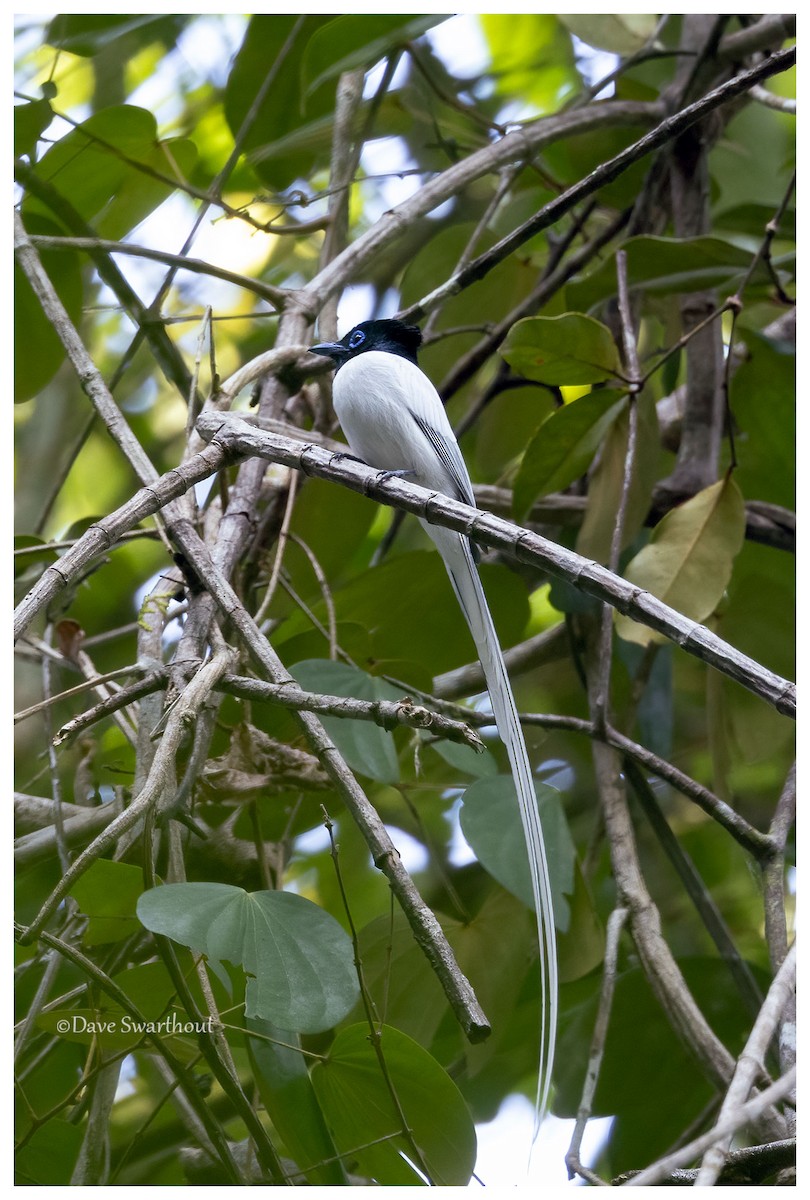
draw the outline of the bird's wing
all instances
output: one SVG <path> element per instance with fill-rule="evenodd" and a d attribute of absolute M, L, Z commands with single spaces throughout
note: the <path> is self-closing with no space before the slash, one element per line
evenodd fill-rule
<path fill-rule="evenodd" d="M 454 438 L 450 440 L 427 419 L 420 415 L 413 414 L 413 418 L 419 428 L 431 444 L 446 471 L 452 486 L 452 496 L 462 502 L 474 507 L 475 501 L 471 481 L 457 443 Z"/>

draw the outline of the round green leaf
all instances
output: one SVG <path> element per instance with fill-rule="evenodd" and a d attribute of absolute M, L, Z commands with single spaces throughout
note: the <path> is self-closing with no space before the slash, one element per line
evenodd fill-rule
<path fill-rule="evenodd" d="M 521 319 L 512 328 L 500 352 L 503 358 L 518 374 L 535 381 L 559 386 L 592 384 L 621 376 L 622 364 L 611 332 L 605 325 L 591 317 L 576 312 L 554 317 L 538 317 Z"/>
<path fill-rule="evenodd" d="M 407 1139 L 398 1132 L 403 1128 L 371 1041 L 366 1023 L 347 1027 L 336 1036 L 325 1061 L 317 1063 L 312 1072 L 312 1082 L 337 1148 L 360 1174 L 369 1176 L 380 1185 L 413 1185 L 425 1182 L 421 1175 L 409 1162 L 415 1154 Z M 410 1038 L 394 1028 L 382 1026 L 380 1044 L 387 1071 L 412 1136 L 434 1185 L 465 1186 L 471 1178 L 476 1156 L 475 1124 L 456 1085 L 431 1055 Z"/>
<path fill-rule="evenodd" d="M 296 894 L 285 892 L 246 893 L 243 889 L 220 883 L 183 883 L 165 885 L 142 894 L 137 905 L 138 916 L 145 927 L 206 955 L 215 965 L 224 960 L 243 967 L 247 975 L 245 1015 L 265 1019 L 285 1029 L 311 1033 L 330 1028 L 350 1011 L 359 993 L 351 941 L 338 922 L 318 906 Z"/>
<path fill-rule="evenodd" d="M 529 907 L 534 907 L 529 864 L 512 776 L 500 775 L 477 780 L 465 791 L 460 817 L 462 832 L 479 861 L 494 878 Z M 573 892 L 575 851 L 558 791 L 546 785 L 536 784 L 535 788 L 548 861 L 557 927 L 564 932 L 568 927 L 569 907 L 565 895 Z"/>

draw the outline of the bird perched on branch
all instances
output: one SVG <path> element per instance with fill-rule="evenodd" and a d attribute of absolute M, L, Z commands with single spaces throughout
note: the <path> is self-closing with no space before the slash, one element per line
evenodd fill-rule
<path fill-rule="evenodd" d="M 341 341 L 317 344 L 310 350 L 333 361 L 336 371 L 333 388 L 334 408 L 352 452 L 370 466 L 408 479 L 474 507 L 475 502 L 469 473 L 438 393 L 418 365 L 417 352 L 422 340 L 420 329 L 396 320 L 371 320 L 358 324 Z M 423 527 L 438 548 L 477 649 L 486 680 L 497 725 L 511 765 L 530 866 L 542 970 L 541 1058 L 536 1107 L 537 1123 L 547 1107 L 556 1036 L 558 978 L 553 909 L 545 847 L 530 763 L 504 661 L 468 537 L 421 520 Z"/>

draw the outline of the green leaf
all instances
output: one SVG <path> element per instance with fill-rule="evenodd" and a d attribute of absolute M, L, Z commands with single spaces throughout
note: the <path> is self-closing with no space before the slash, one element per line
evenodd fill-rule
<path fill-rule="evenodd" d="M 48 98 L 43 98 L 14 106 L 14 153 L 17 158 L 26 155 L 34 157 L 39 137 L 53 119 L 53 112 Z"/>
<path fill-rule="evenodd" d="M 392 734 L 373 722 L 322 716 L 321 721 L 340 752 L 352 770 L 382 783 L 398 783 L 400 776 L 396 748 Z M 350 665 L 326 660 L 308 660 L 296 664 L 289 670 L 302 688 L 310 692 L 338 695 L 368 701 L 402 699 L 402 693 L 385 682 Z"/>
<path fill-rule="evenodd" d="M 58 190 L 86 222 L 92 221 L 99 237 L 120 239 L 147 216 L 173 192 L 175 179 L 179 182 L 189 176 L 197 157 L 195 144 L 185 137 L 159 141 L 155 117 L 145 109 L 130 105 L 120 105 L 103 109 L 69 132 L 46 152 L 35 168 L 37 176 Z M 31 213 L 51 213 L 46 203 L 28 195 L 23 206 L 24 215 Z M 139 164 L 168 178 L 169 182 L 164 182 L 139 169 Z"/>
<path fill-rule="evenodd" d="M 585 473 L 608 430 L 626 407 L 627 399 L 623 396 L 617 399 L 614 390 L 604 389 L 581 396 L 553 412 L 546 418 L 527 447 L 515 481 L 513 498 L 515 519 L 521 521 L 539 496 L 564 489 Z"/>
<path fill-rule="evenodd" d="M 301 90 L 301 68 L 308 41 L 319 28 L 331 21 L 328 15 L 307 15 L 279 67 L 254 119 L 242 137 L 242 148 L 267 186 L 282 190 L 298 179 L 308 177 L 316 162 L 328 162 L 331 123 L 334 100 L 333 89 L 322 88 L 305 98 Z M 275 63 L 299 19 L 298 14 L 273 14 L 252 15 L 244 40 L 228 77 L 224 102 L 226 119 L 235 138 L 243 123 L 267 77 L 268 70 Z M 315 122 L 325 125 L 325 136 L 319 138 L 316 146 L 302 144 L 298 137 L 302 127 L 310 127 Z"/>
<path fill-rule="evenodd" d="M 659 19 L 655 14 L 635 13 L 619 14 L 561 14 L 558 18 L 574 35 L 588 45 L 624 56 L 633 54 L 642 49 L 654 34 Z"/>
<path fill-rule="evenodd" d="M 326 1061 L 316 1063 L 312 1071 L 313 1085 L 336 1144 L 350 1169 L 372 1178 L 378 1185 L 417 1185 L 425 1181 L 403 1156 L 413 1159 L 413 1150 L 400 1132 L 403 1123 L 395 1108 L 389 1088 L 369 1038 L 368 1024 L 357 1024 L 340 1031 L 329 1050 Z M 434 1185 L 467 1186 L 475 1164 L 476 1140 L 474 1124 L 458 1088 L 441 1066 L 421 1046 L 396 1029 L 384 1025 L 380 1032 L 380 1043 L 387 1071 L 407 1123 Z"/>
<path fill-rule="evenodd" d="M 511 776 L 500 775 L 493 778 L 477 780 L 465 792 L 460 817 L 462 832 L 479 861 L 498 882 L 530 908 L 534 907 L 531 879 L 523 829 Z M 556 789 L 537 783 L 535 787 L 545 844 L 555 911 L 555 924 L 563 932 L 568 928 L 569 908 L 565 895 L 573 892 L 575 852 L 559 794 Z"/>
<path fill-rule="evenodd" d="M 444 740 L 430 740 L 427 746 L 429 750 L 434 752 L 455 769 L 477 778 L 493 776 L 498 772 L 497 762 L 493 754 L 488 750 L 478 752 L 469 746 Z"/>
<path fill-rule="evenodd" d="M 416 673 L 421 685 L 426 670 L 433 676 L 469 660 L 476 654 L 473 641 L 459 613 L 439 554 L 423 550 L 398 554 L 372 569 L 360 570 L 341 588 L 335 590 L 332 597 L 337 621 L 352 622 L 368 630 L 371 658 L 378 668 L 397 662 L 397 677 L 410 681 L 414 673 L 405 675 L 404 664 L 412 663 L 423 669 Z M 512 572 L 502 567 L 483 564 L 480 572 L 503 647 L 520 639 L 529 614 L 525 588 Z M 278 632 L 278 643 L 311 628 L 307 615 L 295 613 Z M 324 602 L 312 606 L 316 616 L 323 621 L 327 616 Z M 422 531 L 413 530 L 418 538 Z"/>
<path fill-rule="evenodd" d="M 16 1154 L 16 1185 L 68 1186 L 84 1140 L 85 1130 L 84 1125 L 75 1125 L 56 1116 L 35 1131 L 25 1146 Z"/>
<path fill-rule="evenodd" d="M 718 229 L 741 233 L 760 239 L 764 238 L 769 224 L 774 218 L 774 209 L 770 205 L 753 203 L 743 203 L 726 209 L 714 219 Z M 775 240 L 785 239 L 796 241 L 796 209 L 791 206 L 782 214 Z"/>
<path fill-rule="evenodd" d="M 608 562 L 618 510 L 622 496 L 630 417 L 629 405 L 621 410 L 617 418 L 611 425 L 604 440 L 601 452 L 589 478 L 587 508 L 576 542 L 576 551 L 584 557 L 604 563 Z M 654 397 L 649 389 L 637 399 L 638 410 L 636 447 L 623 528 L 622 548 L 630 545 L 642 527 L 649 511 L 652 491 L 658 477 L 658 467 L 661 456 L 659 428 Z"/>
<path fill-rule="evenodd" d="M 733 403 L 736 432 L 735 441 L 738 463 L 735 477 L 744 495 L 793 509 L 795 505 L 796 469 L 796 346 L 770 339 L 747 329 L 744 335 L 746 356 L 734 376 Z"/>
<path fill-rule="evenodd" d="M 359 993 L 350 938 L 334 918 L 305 898 L 288 892 L 248 892 L 225 883 L 184 883 L 166 885 L 141 894 L 136 910 L 143 926 L 204 954 L 215 964 L 224 959 L 243 968 L 247 975 L 245 1016 L 266 1019 L 283 1028 L 305 1033 L 329 1029 L 352 1008 Z"/>
<path fill-rule="evenodd" d="M 492 77 L 497 94 L 511 100 L 518 99 L 521 107 L 530 105 L 541 113 L 557 110 L 561 100 L 575 92 L 582 84 L 576 68 L 571 40 L 557 16 L 537 12 L 509 13 L 482 13 L 479 20 L 492 56 Z"/>
<path fill-rule="evenodd" d="M 697 1120 L 712 1095 L 712 1084 L 694 1068 L 694 1059 L 679 1039 L 640 968 L 635 967 L 622 973 L 617 980 L 601 1071 L 593 1105 L 593 1115 L 614 1116 L 626 1126 L 622 1141 L 635 1135 L 634 1165 L 656 1159 L 692 1120 Z M 598 981 L 583 980 L 560 992 L 562 1014 L 555 1069 L 555 1114 L 564 1117 L 575 1117 L 581 1097 L 594 1023 L 599 1003 Z M 727 965 L 715 959 L 693 957 L 678 960 L 687 985 L 713 1030 L 735 1057 L 739 1053 L 750 1028 L 750 1017 L 731 981 Z M 611 1171 L 629 1168 L 626 1143 L 619 1163 L 613 1159 L 619 1148 L 611 1143 Z M 653 1109 L 660 1119 L 651 1123 L 643 1115 Z M 569 997 L 585 996 L 572 1005 Z"/>
<path fill-rule="evenodd" d="M 687 617 L 702 622 L 714 612 L 730 581 L 733 561 L 743 544 L 745 533 L 745 512 L 743 498 L 734 480 L 730 476 L 699 493 L 666 514 L 653 531 L 650 541 L 628 564 L 624 574 L 627 581 L 652 594 Z M 620 636 L 644 646 L 666 640 L 664 636 L 622 614 L 615 613 L 615 625 Z"/>
<path fill-rule="evenodd" d="M 21 268 L 15 263 L 14 273 L 14 403 L 26 401 L 39 393 L 50 381 L 66 358 L 62 343 L 52 325 L 43 312 L 41 305 Z M 77 326 L 81 318 L 84 293 L 79 255 L 72 251 L 53 251 L 41 250 L 40 255 L 41 262 L 73 324 Z M 25 224 L 28 234 L 63 235 L 64 229 L 45 218 L 32 214 L 26 216 Z"/>
<path fill-rule="evenodd" d="M 614 339 L 609 329 L 599 321 L 576 311 L 556 317 L 538 317 L 522 319 L 513 325 L 500 353 L 509 365 L 519 374 L 534 381 L 557 386 L 594 384 L 621 376 L 622 364 Z"/>
<path fill-rule="evenodd" d="M 85 945 L 90 946 L 105 944 L 121 940 L 138 931 L 136 912 L 137 901 L 143 890 L 143 873 L 140 868 L 121 862 L 100 859 L 93 863 L 71 889 L 69 894 L 76 900 L 81 912 L 90 919 L 83 938 Z"/>
<path fill-rule="evenodd" d="M 627 240 L 623 245 L 627 258 L 628 283 L 631 291 L 640 287 L 652 294 L 676 294 L 724 285 L 730 290 L 751 264 L 751 253 L 731 242 L 709 236 L 686 239 L 640 236 Z M 617 279 L 615 259 L 611 254 L 591 273 L 573 281 L 566 287 L 566 301 L 570 307 L 588 312 L 602 302 L 617 295 Z M 768 282 L 767 268 L 759 264 L 752 278 L 753 283 Z"/>
<path fill-rule="evenodd" d="M 559 980 L 562 984 L 584 977 L 600 965 L 604 957 L 604 932 L 580 864 L 575 860 L 570 902 L 570 917 L 566 931 L 557 934 Z"/>
<path fill-rule="evenodd" d="M 161 962 L 150 962 L 129 968 L 114 976 L 114 981 L 127 995 L 143 1020 L 139 1020 L 131 1013 L 102 994 L 96 1006 L 60 1009 L 41 1014 L 36 1021 L 39 1027 L 62 1039 L 82 1045 L 98 1044 L 105 1053 L 118 1053 L 139 1045 L 148 1030 L 142 1027 L 151 1023 L 157 1026 L 156 1032 L 175 1053 L 182 1052 L 182 1027 L 189 1021 L 186 1013 L 172 1009 L 171 1002 L 175 996 L 175 986 Z"/>
<path fill-rule="evenodd" d="M 317 30 L 307 44 L 302 63 L 302 82 L 304 94 L 308 96 L 322 84 L 344 72 L 372 65 L 395 48 L 415 39 L 432 27 L 446 19 L 444 15 L 409 17 L 368 13 L 339 16 Z"/>
<path fill-rule="evenodd" d="M 76 14 L 59 14 L 52 20 L 46 34 L 46 41 L 51 45 L 81 56 L 94 56 L 116 40 L 127 35 L 136 34 L 136 44 L 142 46 L 159 39 L 171 46 L 188 18 L 183 15 L 166 16 L 162 14 L 134 15 Z"/>
<path fill-rule="evenodd" d="M 346 1186 L 348 1181 L 342 1162 L 336 1159 L 336 1148 L 328 1130 L 313 1087 L 297 1034 L 279 1029 L 267 1021 L 251 1018 L 246 1020 L 247 1035 L 245 1039 L 253 1069 L 253 1076 L 263 1104 L 275 1128 L 284 1141 L 287 1150 L 302 1167 L 322 1163 L 305 1172 L 306 1181 L 313 1186 Z M 251 1032 L 262 1036 L 250 1036 Z"/>

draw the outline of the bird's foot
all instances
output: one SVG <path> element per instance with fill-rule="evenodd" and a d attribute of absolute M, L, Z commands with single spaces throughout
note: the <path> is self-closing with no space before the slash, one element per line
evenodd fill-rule
<path fill-rule="evenodd" d="M 416 473 L 415 469 L 400 469 L 398 470 L 389 470 L 380 472 L 379 478 L 381 482 L 385 482 L 392 478 L 402 478 L 415 475 Z"/>

